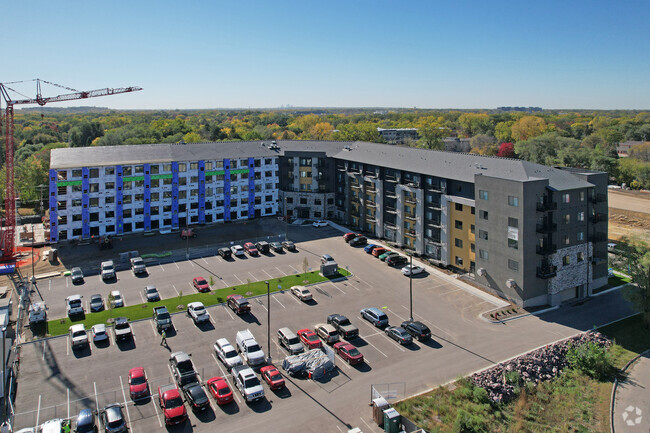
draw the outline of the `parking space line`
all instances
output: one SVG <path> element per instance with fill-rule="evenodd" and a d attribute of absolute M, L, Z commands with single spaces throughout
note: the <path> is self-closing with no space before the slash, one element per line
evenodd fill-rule
<path fill-rule="evenodd" d="M 288 293 L 291 299 L 292 299 L 300 305 L 303 305 L 303 303 L 296 298 L 295 295 L 294 295 L 289 291 Z"/>
<path fill-rule="evenodd" d="M 143 295 L 142 292 L 139 292 L 141 299 L 143 304 L 146 303 Z"/>
<path fill-rule="evenodd" d="M 264 270 L 261 271 L 264 272 L 270 279 L 274 279 L 273 278 L 269 273 Z"/>
<path fill-rule="evenodd" d="M 207 265 L 205 266 L 209 266 L 209 263 L 205 260 L 206 259 L 202 257 L 201 260 Z"/>
<path fill-rule="evenodd" d="M 281 308 L 286 308 L 275 296 L 274 294 L 273 299 L 274 299 L 283 307 Z"/>
<path fill-rule="evenodd" d="M 195 266 L 193 262 L 193 260 L 188 260 L 192 267 L 196 267 Z"/>
<path fill-rule="evenodd" d="M 45 341 L 43 341 L 42 356 L 42 360 L 46 359 L 45 358 L 45 354 L 46 348 Z"/>
<path fill-rule="evenodd" d="M 234 387 L 233 388 L 228 380 L 229 375 L 225 373 L 220 363 L 214 354 L 213 352 L 212 355 L 216 362 L 222 374 L 222 376 L 228 383 L 228 384 L 232 391 L 233 395 L 236 399 L 239 405 L 241 403 Z"/>
<path fill-rule="evenodd" d="M 157 332 L 154 326 L 153 321 L 148 322 L 150 323 L 151 327 L 155 337 L 158 337 Z"/>
<path fill-rule="evenodd" d="M 369 428 L 371 432 L 374 432 L 375 431 L 371 425 L 367 423 L 364 419 L 360 417 L 361 421 Z"/>
<path fill-rule="evenodd" d="M 98 396 L 96 387 L 96 383 L 94 381 L 93 383 L 95 395 L 96 409 L 97 412 L 99 412 Z"/>
<path fill-rule="evenodd" d="M 176 265 L 177 269 L 181 269 L 180 268 L 176 262 L 172 260 L 172 262 Z"/>
<path fill-rule="evenodd" d="M 66 356 L 69 356 L 70 343 L 69 336 L 69 334 L 66 338 L 67 341 L 66 346 Z"/>
<path fill-rule="evenodd" d="M 345 292 L 337 286 L 334 283 L 330 282 L 331 285 L 342 293 L 345 294 L 347 293 Z"/>
<path fill-rule="evenodd" d="M 241 283 L 239 284 L 244 284 L 244 283 L 236 274 L 234 275 L 233 276 Z"/>
<path fill-rule="evenodd" d="M 288 275 L 276 266 L 275 268 L 283 275 Z"/>
<path fill-rule="evenodd" d="M 290 267 L 294 270 L 296 274 L 300 273 L 298 270 L 291 265 L 288 266 Z"/>
<path fill-rule="evenodd" d="M 70 399 L 69 386 L 67 389 L 67 417 L 69 420 L 70 416 Z"/>
<path fill-rule="evenodd" d="M 224 303 L 223 306 L 226 311 L 232 320 L 234 320 L 234 318 L 230 312 L 228 308 Z"/>
<path fill-rule="evenodd" d="M 51 291 L 51 280 L 48 280 L 48 291 Z"/>
<path fill-rule="evenodd" d="M 248 272 L 254 280 L 254 281 L 258 281 L 260 280 L 256 277 L 250 272 Z"/>
<path fill-rule="evenodd" d="M 172 286 L 178 296 L 180 296 L 180 294 L 178 290 L 176 288 L 174 284 L 172 284 Z"/>
<path fill-rule="evenodd" d="M 267 307 L 262 303 L 258 304 L 263 307 L 262 308 L 266 309 L 264 310 L 267 311 L 268 311 Z"/>
<path fill-rule="evenodd" d="M 386 308 L 387 310 L 398 317 L 401 321 L 405 321 L 406 319 L 403 318 L 399 315 L 393 311 L 388 308 Z"/>
<path fill-rule="evenodd" d="M 40 409 L 41 403 L 41 395 L 39 394 L 38 404 L 37 408 L 36 421 L 35 428 L 38 428 L 39 424 Z"/>
<path fill-rule="evenodd" d="M 128 403 L 126 399 L 126 395 L 125 395 L 123 382 L 121 376 L 119 376 L 120 380 L 120 386 L 123 396 L 125 405 L 124 403 L 124 405 L 126 409 L 128 421 L 128 425 L 130 431 L 132 422 L 131 424 L 130 414 L 128 406 Z"/>
<path fill-rule="evenodd" d="M 164 271 L 166 270 L 164 268 L 160 263 L 158 264 L 160 268 Z"/>
<path fill-rule="evenodd" d="M 344 433 L 342 429 L 337 425 L 338 426 L 336 426 L 338 430 L 342 433 Z"/>
<path fill-rule="evenodd" d="M 373 344 L 369 341 L 365 341 L 369 344 L 379 352 L 386 357 L 389 357 L 386 354 L 379 349 Z"/>
<path fill-rule="evenodd" d="M 151 395 L 152 404 L 156 413 L 156 416 L 158 420 L 159 424 L 159 425 L 161 428 L 163 427 L 158 410 L 158 404 L 154 401 L 154 397 L 155 396 Z"/>
<path fill-rule="evenodd" d="M 399 349 L 403 352 L 405 352 L 405 350 L 403 349 L 401 344 L 391 338 L 387 336 L 387 337 L 393 344 L 397 345 L 398 349 Z"/>

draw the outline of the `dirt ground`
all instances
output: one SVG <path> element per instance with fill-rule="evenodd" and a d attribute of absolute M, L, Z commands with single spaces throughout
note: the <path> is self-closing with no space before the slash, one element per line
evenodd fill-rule
<path fill-rule="evenodd" d="M 624 191 L 610 190 L 608 196 L 609 206 L 609 239 L 615 241 L 624 236 L 638 236 L 650 240 L 650 193 L 637 191 Z"/>

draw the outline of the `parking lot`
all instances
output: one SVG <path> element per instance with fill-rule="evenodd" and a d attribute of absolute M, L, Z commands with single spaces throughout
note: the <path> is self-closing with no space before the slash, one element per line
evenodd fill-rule
<path fill-rule="evenodd" d="M 484 298 L 474 296 L 453 278 L 435 273 L 413 277 L 413 316 L 432 328 L 432 340 L 402 347 L 359 316 L 360 308 L 373 306 L 383 308 L 394 326 L 409 318 L 409 281 L 401 273 L 358 248 L 349 247 L 334 228 L 301 227 L 296 235 L 298 252 L 224 261 L 221 257 L 211 256 L 149 267 L 149 277 L 134 277 L 129 271 L 119 272 L 117 282 L 105 284 L 96 275 L 88 277 L 83 285 L 73 286 L 67 278 L 59 278 L 38 286 L 50 310 L 50 318 L 65 316 L 64 297 L 73 294 L 82 294 L 87 302 L 91 294 L 100 293 L 105 297 L 110 290 L 121 290 L 127 305 L 144 302 L 140 294 L 146 284 L 156 285 L 164 298 L 194 291 L 190 284 L 194 276 L 213 277 L 218 288 L 300 272 L 305 257 L 314 270 L 319 266 L 319 256 L 327 252 L 354 274 L 348 280 L 313 285 L 314 302 L 304 304 L 286 290 L 272 295 L 269 307 L 265 296 L 251 300 L 251 315 L 237 317 L 224 305 L 210 307 L 211 324 L 198 329 L 184 313 L 172 316 L 176 331 L 168 335 L 168 347 L 164 347 L 150 320 L 133 323 L 134 341 L 126 345 L 116 345 L 111 333 L 110 343 L 100 348 L 91 343 L 89 350 L 72 352 L 67 336 L 23 345 L 16 403 L 15 429 L 36 425 L 52 418 L 74 416 L 83 407 L 98 408 L 116 402 L 123 404 L 131 432 L 163 431 L 164 421 L 156 398 L 132 403 L 129 398 L 127 376 L 130 367 L 145 366 L 153 395 L 159 385 L 174 382 L 167 362 L 171 351 L 189 352 L 203 383 L 213 376 L 227 376 L 232 389 L 233 384 L 222 364 L 216 360 L 212 346 L 218 338 L 225 337 L 234 344 L 237 330 L 250 329 L 266 353 L 269 343 L 267 336 L 267 313 L 271 308 L 271 331 L 270 352 L 275 365 L 279 366 L 287 353 L 277 345 L 276 330 L 285 325 L 295 331 L 324 322 L 328 314 L 337 313 L 347 315 L 360 331 L 360 338 L 352 341 L 365 357 L 365 364 L 350 366 L 337 357 L 337 369 L 322 382 L 286 377 L 287 389 L 276 393 L 265 386 L 266 397 L 261 403 L 246 404 L 235 389 L 235 403 L 219 408 L 211 398 L 211 410 L 197 417 L 188 410 L 191 421 L 169 430 L 203 432 L 214 431 L 216 426 L 231 431 L 257 429 L 261 431 L 339 432 L 358 426 L 365 432 L 380 431 L 371 421 L 369 407 L 371 384 L 394 383 L 400 394 L 412 394 L 521 352 L 575 333 L 575 326 L 541 321 L 535 316 L 500 326 L 486 323 L 477 316 L 494 306 Z"/>

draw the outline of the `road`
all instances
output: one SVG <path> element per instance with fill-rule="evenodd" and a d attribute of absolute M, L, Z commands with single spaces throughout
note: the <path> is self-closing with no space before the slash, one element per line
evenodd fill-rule
<path fill-rule="evenodd" d="M 647 213 L 650 214 L 650 193 L 632 192 L 613 190 L 608 190 L 608 207 L 613 208 L 622 209 L 637 212 Z"/>

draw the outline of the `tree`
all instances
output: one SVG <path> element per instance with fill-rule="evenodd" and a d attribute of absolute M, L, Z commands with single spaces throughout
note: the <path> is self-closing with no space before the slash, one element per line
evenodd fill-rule
<path fill-rule="evenodd" d="M 478 134 L 471 138 L 470 143 L 472 149 L 472 153 L 477 153 L 483 155 L 492 155 L 496 154 L 496 150 L 495 146 L 497 142 L 496 138 L 493 136 L 485 134 Z"/>
<path fill-rule="evenodd" d="M 71 129 L 69 135 L 70 147 L 86 147 L 90 146 L 93 140 L 104 135 L 104 131 L 100 123 L 95 121 L 90 122 L 83 122 L 79 125 Z"/>
<path fill-rule="evenodd" d="M 535 116 L 524 116 L 514 123 L 511 128 L 513 138 L 517 141 L 523 141 L 543 134 L 547 128 L 546 122 L 542 118 Z"/>
<path fill-rule="evenodd" d="M 624 294 L 627 299 L 631 301 L 636 308 L 643 316 L 643 321 L 646 328 L 650 329 L 650 242 L 637 238 L 631 238 L 623 237 L 617 246 L 618 254 L 616 257 L 615 263 L 628 274 L 635 285 L 630 285 L 625 289 Z"/>
<path fill-rule="evenodd" d="M 202 141 L 201 137 L 198 133 L 194 132 L 189 132 L 183 136 L 183 141 L 187 143 L 195 143 L 200 142 Z"/>
<path fill-rule="evenodd" d="M 512 125 L 516 122 L 512 121 L 503 121 L 505 122 L 500 122 L 496 124 L 494 134 L 497 139 L 501 142 L 513 142 L 512 133 Z"/>
<path fill-rule="evenodd" d="M 463 113 L 458 119 L 458 123 L 461 131 L 466 135 L 470 137 L 479 134 L 492 134 L 494 126 L 489 116 L 483 113 Z"/>
<path fill-rule="evenodd" d="M 419 128 L 418 132 L 420 136 L 419 143 L 421 146 L 430 149 L 439 150 L 443 150 L 444 146 L 443 139 L 448 131 L 444 128 L 438 126 L 430 125 L 426 125 L 426 126 Z"/>
<path fill-rule="evenodd" d="M 636 145 L 630 148 L 629 157 L 637 159 L 644 162 L 650 162 L 650 141 L 646 141 L 646 142 Z"/>
<path fill-rule="evenodd" d="M 516 156 L 514 148 L 514 144 L 511 142 L 502 142 L 497 153 L 497 156 L 501 157 L 510 158 L 516 158 Z"/>
<path fill-rule="evenodd" d="M 328 122 L 320 122 L 309 128 L 308 132 L 308 136 L 313 139 L 318 140 L 326 140 L 330 139 L 334 130 L 333 126 Z"/>

